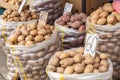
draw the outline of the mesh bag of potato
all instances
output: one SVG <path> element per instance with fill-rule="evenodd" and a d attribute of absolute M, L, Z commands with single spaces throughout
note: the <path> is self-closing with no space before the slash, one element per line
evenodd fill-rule
<path fill-rule="evenodd" d="M 63 13 L 61 0 L 29 0 L 28 2 L 30 5 L 30 10 L 33 11 L 40 13 L 38 12 L 43 11 L 47 11 L 48 13 L 48 18 L 47 23 L 50 24 L 54 24 L 54 21 L 62 15 L 62 13 Z"/>
<path fill-rule="evenodd" d="M 58 33 L 55 29 L 54 31 L 54 27 L 49 25 L 44 26 L 42 25 L 37 25 L 37 23 L 32 23 L 30 24 L 25 24 L 19 25 L 15 31 L 13 31 L 9 37 L 7 42 L 6 43 L 7 48 L 10 50 L 10 54 L 14 57 L 14 59 L 17 63 L 18 71 L 21 78 L 21 80 L 45 80 L 47 77 L 45 71 L 45 67 L 47 66 L 49 59 L 56 51 L 60 49 L 60 43 Z"/>
<path fill-rule="evenodd" d="M 97 49 L 98 52 L 107 53 L 108 53 L 112 56 L 110 57 L 113 62 L 114 68 L 114 78 L 116 78 L 120 79 L 120 76 L 117 74 L 120 74 L 120 50 L 119 52 L 120 48 L 120 14 L 114 11 L 112 10 L 114 10 L 111 4 L 110 3 L 106 3 L 105 5 L 104 3 L 104 6 L 99 8 L 90 15 L 87 20 L 87 32 L 90 33 L 97 33 L 99 37 L 99 39 Z M 106 8 L 107 5 L 107 10 Z"/>
<path fill-rule="evenodd" d="M 83 55 L 84 49 L 85 48 L 74 48 L 69 50 L 56 52 L 54 56 L 52 56 L 49 62 L 49 64 L 46 68 L 46 71 L 50 79 L 51 80 L 110 80 L 112 78 L 113 70 L 113 66 L 111 61 L 108 57 L 108 55 L 103 53 L 99 54 L 96 54 L 94 58 L 89 54 Z"/>
<path fill-rule="evenodd" d="M 84 46 L 85 32 L 85 25 L 86 17 L 87 17 L 84 13 L 76 14 L 73 15 L 72 13 L 64 13 L 63 16 L 62 16 L 58 19 L 55 21 L 55 27 L 58 29 L 60 37 L 61 37 L 62 45 L 61 44 L 62 49 L 68 49 L 77 47 Z"/>

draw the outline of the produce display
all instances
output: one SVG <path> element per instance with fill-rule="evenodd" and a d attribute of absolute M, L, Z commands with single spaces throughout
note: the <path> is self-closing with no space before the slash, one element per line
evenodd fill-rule
<path fill-rule="evenodd" d="M 81 32 L 85 30 L 85 22 L 87 17 L 86 14 L 83 13 L 77 14 L 72 15 L 72 13 L 64 13 L 66 14 L 62 14 L 64 15 L 62 16 L 58 19 L 56 21 L 57 24 L 70 28 L 72 28 L 80 31 Z"/>
<path fill-rule="evenodd" d="M 120 29 L 119 24 L 120 26 L 120 19 L 119 21 L 120 14 L 114 11 L 112 4 L 108 3 L 104 4 L 104 6 L 99 8 L 90 15 L 87 21 L 87 30 L 89 33 L 96 32 L 98 34 L 99 38 L 97 50 L 100 53 L 109 53 L 110 55 L 111 60 L 113 61 L 114 71 L 114 78 L 115 80 L 120 78 L 118 74 L 120 74 L 120 70 L 119 72 L 120 66 L 120 51 L 119 53 L 120 47 Z M 92 26 L 90 26 L 93 22 L 94 24 L 94 30 L 91 29 Z M 103 19 L 104 17 L 104 21 Z"/>
<path fill-rule="evenodd" d="M 36 0 L 28 3 L 30 3 L 30 10 L 33 11 L 40 13 L 38 12 L 43 11 L 47 11 L 49 13 L 47 23 L 50 24 L 54 24 L 54 21 L 61 16 L 63 12 L 62 7 L 61 0 L 46 0 L 42 1 L 38 0 Z"/>
<path fill-rule="evenodd" d="M 36 80 L 46 80 L 47 76 L 45 72 L 45 67 L 47 66 L 49 59 L 56 51 L 60 49 L 60 43 L 58 33 L 55 29 L 54 31 L 54 27 L 49 25 L 42 25 L 35 23 L 31 23 L 26 25 L 23 24 L 19 25 L 15 30 L 9 37 L 7 42 L 5 43 L 8 45 L 6 45 L 10 52 L 9 54 L 12 55 L 17 62 L 19 64 L 15 65 L 19 68 L 19 72 L 18 72 L 22 80 L 28 79 L 27 80 L 31 79 Z M 14 48 L 15 50 L 15 51 L 13 50 Z M 11 47 L 12 46 L 14 47 Z"/>
<path fill-rule="evenodd" d="M 7 9 L 9 10 L 5 10 L 2 16 L 2 20 L 3 19 L 8 22 L 18 22 L 23 21 L 21 22 L 26 21 L 35 20 L 39 18 L 37 14 L 34 12 L 29 11 L 31 10 L 25 10 L 23 11 L 19 14 L 17 10 Z"/>
<path fill-rule="evenodd" d="M 63 16 L 60 17 L 60 18 L 55 21 L 55 26 L 58 30 L 61 38 L 62 44 L 65 46 L 61 46 L 63 47 L 61 48 L 68 49 L 76 47 L 79 47 L 84 45 L 85 32 L 86 28 L 85 30 L 86 26 L 85 28 L 85 22 L 87 17 L 84 13 L 76 14 L 68 13 L 64 13 Z"/>
<path fill-rule="evenodd" d="M 29 46 L 33 44 L 35 44 L 39 42 L 41 42 L 45 40 L 48 40 L 51 36 L 53 34 L 54 28 L 53 26 L 47 25 L 37 25 L 37 23 L 33 23 L 29 24 L 26 24 L 28 25 L 24 24 L 18 25 L 17 29 L 15 30 L 13 34 L 12 34 L 8 40 L 11 45 L 22 45 Z"/>
<path fill-rule="evenodd" d="M 100 7 L 95 11 L 93 11 L 89 17 L 90 22 L 95 24 L 104 25 L 114 25 L 119 22 L 120 22 L 120 14 L 119 14 L 115 11 L 114 10 L 114 9 L 111 3 L 107 3 L 102 6 L 104 7 Z"/>
<path fill-rule="evenodd" d="M 76 48 L 78 49 L 74 50 L 63 52 L 62 51 L 56 52 L 54 56 L 50 59 L 50 63 L 49 64 L 46 68 L 46 71 L 51 72 L 55 72 L 65 74 L 75 74 L 90 73 L 100 73 L 107 72 L 109 68 L 108 57 L 108 55 L 103 53 L 99 54 L 96 54 L 95 58 L 94 58 L 89 54 L 83 55 L 84 49 L 85 48 Z"/>
<path fill-rule="evenodd" d="M 1 1 L 10 3 L 15 5 L 22 2 L 22 0 L 0 0 Z"/>

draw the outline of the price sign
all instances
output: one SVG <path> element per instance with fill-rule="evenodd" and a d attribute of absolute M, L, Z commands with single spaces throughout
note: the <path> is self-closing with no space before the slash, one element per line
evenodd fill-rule
<path fill-rule="evenodd" d="M 71 12 L 72 10 L 73 4 L 67 3 L 65 4 L 64 13 Z"/>
<path fill-rule="evenodd" d="M 89 54 L 94 57 L 95 55 L 95 53 L 98 41 L 99 38 L 98 35 L 93 33 L 94 34 L 90 33 L 92 34 L 88 33 L 86 36 L 85 46 L 84 55 L 87 54 Z"/>
<path fill-rule="evenodd" d="M 23 0 L 18 11 L 20 14 L 26 2 L 26 0 Z"/>
<path fill-rule="evenodd" d="M 44 11 L 41 11 L 39 17 L 39 23 L 37 24 L 41 24 L 46 25 L 48 16 L 48 12 Z"/>
<path fill-rule="evenodd" d="M 113 8 L 120 14 L 120 0 L 114 0 L 113 4 Z"/>

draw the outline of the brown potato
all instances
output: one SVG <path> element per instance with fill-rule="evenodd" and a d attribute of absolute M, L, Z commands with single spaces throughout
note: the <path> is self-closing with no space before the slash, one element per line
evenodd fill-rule
<path fill-rule="evenodd" d="M 25 41 L 32 41 L 33 39 L 34 38 L 30 35 L 28 35 L 25 39 Z"/>
<path fill-rule="evenodd" d="M 54 56 L 50 59 L 50 64 L 57 67 L 58 65 L 59 67 L 59 60 L 60 62 L 59 58 L 58 58 Z"/>
<path fill-rule="evenodd" d="M 31 30 L 30 33 L 30 35 L 35 36 L 39 33 L 36 33 L 39 31 L 35 30 Z"/>
<path fill-rule="evenodd" d="M 53 65 L 49 65 L 46 67 L 46 71 L 47 71 L 50 72 L 48 71 L 52 72 L 56 71 L 56 69 Z"/>
<path fill-rule="evenodd" d="M 94 13 L 91 17 L 91 20 L 98 20 L 99 18 L 99 14 L 97 12 L 95 15 Z"/>
<path fill-rule="evenodd" d="M 106 3 L 105 5 L 104 3 L 103 10 L 110 12 L 113 12 L 114 11 L 113 7 L 111 3 Z"/>
<path fill-rule="evenodd" d="M 63 59 L 60 61 L 61 67 L 65 67 L 70 66 L 73 64 L 73 59 L 71 58 L 65 58 L 67 59 Z"/>
<path fill-rule="evenodd" d="M 101 72 L 97 69 L 95 69 L 94 68 L 93 73 L 99 73 Z"/>
<path fill-rule="evenodd" d="M 99 17 L 104 18 L 106 18 L 107 17 L 109 13 L 106 11 L 102 12 L 101 12 L 99 16 Z"/>
<path fill-rule="evenodd" d="M 44 39 L 45 38 L 41 35 L 37 35 L 34 40 L 36 41 L 34 42 L 42 42 Z"/>
<path fill-rule="evenodd" d="M 103 8 L 101 7 L 99 7 L 95 12 L 95 13 L 99 13 L 98 14 L 102 12 L 103 12 Z"/>
<path fill-rule="evenodd" d="M 25 36 L 21 35 L 18 37 L 18 41 L 23 41 L 25 38 Z"/>
<path fill-rule="evenodd" d="M 69 66 L 65 68 L 64 74 L 70 74 L 74 73 L 74 68 L 71 66 Z"/>
<path fill-rule="evenodd" d="M 49 34 L 44 36 L 45 40 L 47 40 L 52 36 Z"/>
<path fill-rule="evenodd" d="M 61 59 L 69 58 L 71 56 L 67 53 L 63 53 L 58 57 Z"/>
<path fill-rule="evenodd" d="M 113 26 L 116 22 L 116 19 L 114 15 L 109 15 L 107 18 L 107 23 L 109 24 L 113 24 Z"/>
<path fill-rule="evenodd" d="M 71 57 L 74 57 L 76 53 L 74 50 L 71 50 L 67 52 Z"/>
<path fill-rule="evenodd" d="M 26 42 L 25 41 L 21 41 L 17 44 L 20 45 L 25 45 Z"/>
<path fill-rule="evenodd" d="M 77 63 L 81 63 L 82 59 L 82 56 L 80 54 L 76 54 L 73 58 L 74 62 Z"/>
<path fill-rule="evenodd" d="M 86 66 L 84 70 L 84 73 L 92 73 L 94 68 L 93 65 L 90 64 Z"/>
<path fill-rule="evenodd" d="M 26 41 L 25 46 L 30 46 L 34 44 L 34 42 L 32 41 Z"/>
<path fill-rule="evenodd" d="M 94 63 L 93 65 L 95 69 L 99 67 L 101 65 L 98 63 Z"/>
<path fill-rule="evenodd" d="M 106 18 L 100 18 L 99 20 L 98 18 L 97 24 L 101 25 L 105 25 L 107 21 Z"/>
<path fill-rule="evenodd" d="M 46 35 L 47 33 L 48 32 L 44 29 L 40 29 L 38 32 L 39 35 Z"/>
<path fill-rule="evenodd" d="M 29 35 L 29 31 L 27 30 L 22 30 L 21 28 L 22 35 L 27 36 Z"/>
<path fill-rule="evenodd" d="M 58 73 L 64 73 L 64 68 L 60 67 L 58 67 L 57 70 Z"/>
<path fill-rule="evenodd" d="M 82 64 L 76 64 L 74 67 L 74 71 L 79 74 L 83 72 L 84 70 L 84 65 Z"/>
<path fill-rule="evenodd" d="M 106 66 L 108 69 L 109 65 L 108 60 L 101 60 L 100 65 Z"/>
<path fill-rule="evenodd" d="M 101 53 L 100 56 L 100 58 L 104 60 L 108 60 L 108 56 L 109 58 L 108 54 L 104 53 Z"/>
<path fill-rule="evenodd" d="M 94 62 L 94 58 L 92 57 L 85 57 L 85 59 L 84 63 L 87 64 L 93 64 Z"/>
<path fill-rule="evenodd" d="M 97 56 L 95 56 L 94 62 L 97 63 L 99 63 L 100 62 L 100 58 Z"/>
<path fill-rule="evenodd" d="M 59 58 L 59 57 L 62 53 L 62 51 L 59 51 L 55 53 L 55 57 Z"/>
<path fill-rule="evenodd" d="M 100 72 L 104 72 L 108 71 L 108 68 L 105 66 L 99 66 L 99 70 Z"/>

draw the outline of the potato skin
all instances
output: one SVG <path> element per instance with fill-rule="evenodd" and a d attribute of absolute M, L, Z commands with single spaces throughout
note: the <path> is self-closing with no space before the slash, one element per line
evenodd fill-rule
<path fill-rule="evenodd" d="M 74 67 L 74 71 L 79 74 L 83 72 L 84 70 L 84 65 L 82 64 L 76 64 Z"/>
<path fill-rule="evenodd" d="M 60 61 L 61 67 L 65 67 L 70 66 L 73 64 L 73 59 L 71 58 L 65 58 L 67 59 L 63 59 Z"/>
<path fill-rule="evenodd" d="M 65 68 L 64 74 L 72 74 L 74 72 L 74 68 L 71 66 L 69 66 Z"/>

